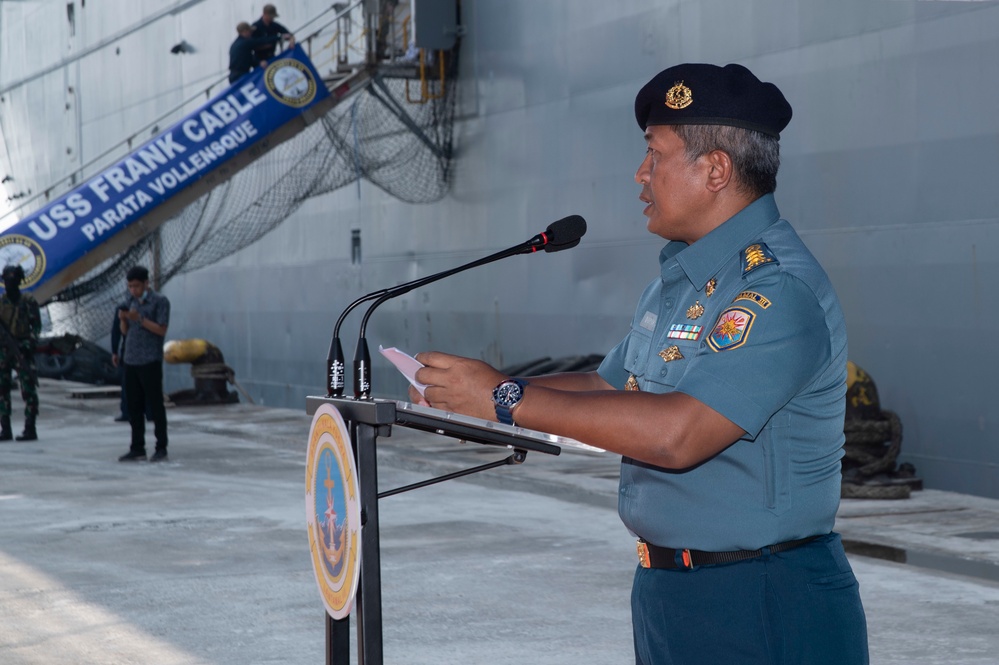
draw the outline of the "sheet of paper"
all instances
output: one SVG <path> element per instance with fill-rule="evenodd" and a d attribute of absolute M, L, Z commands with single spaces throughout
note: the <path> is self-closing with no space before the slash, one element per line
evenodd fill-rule
<path fill-rule="evenodd" d="M 424 366 L 418 361 L 404 352 L 395 347 L 385 348 L 379 344 L 379 351 L 385 357 L 400 371 L 419 392 L 422 396 L 427 386 L 418 382 L 415 378 L 416 372 Z"/>

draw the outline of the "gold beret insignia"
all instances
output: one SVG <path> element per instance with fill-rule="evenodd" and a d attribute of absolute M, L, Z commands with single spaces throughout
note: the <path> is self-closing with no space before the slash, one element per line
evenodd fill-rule
<path fill-rule="evenodd" d="M 688 107 L 692 102 L 692 91 L 687 86 L 683 85 L 683 81 L 677 81 L 675 85 L 668 90 L 666 95 L 665 104 L 669 109 L 679 110 Z"/>

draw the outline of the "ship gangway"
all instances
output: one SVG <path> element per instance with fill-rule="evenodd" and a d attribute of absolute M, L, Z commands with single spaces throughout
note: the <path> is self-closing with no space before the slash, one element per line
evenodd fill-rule
<path fill-rule="evenodd" d="M 420 47 L 406 5 L 360 1 L 335 5 L 333 19 L 301 40 L 293 50 L 277 55 L 271 64 L 223 88 L 186 119 L 174 125 L 179 134 L 184 122 L 190 122 L 188 136 L 204 130 L 198 119 L 205 109 L 241 109 L 262 98 L 268 89 L 277 96 L 287 93 L 286 105 L 295 106 L 295 95 L 308 92 L 296 75 L 313 73 L 315 84 L 323 89 L 306 108 L 257 137 L 246 149 L 234 151 L 213 168 L 203 168 L 182 187 L 176 187 L 126 223 L 119 224 L 95 243 L 95 230 L 73 236 L 88 247 L 62 266 L 45 265 L 44 250 L 40 257 L 31 245 L 39 245 L 25 230 L 25 221 L 33 221 L 34 236 L 55 235 L 73 207 L 95 208 L 81 196 L 73 200 L 73 190 L 46 201 L 39 211 L 48 211 L 43 220 L 29 216 L 0 235 L 0 248 L 5 262 L 20 261 L 30 276 L 32 267 L 41 269 L 35 281 L 24 283 L 40 302 L 72 299 L 65 294 L 76 283 L 92 279 L 94 271 L 148 239 L 192 204 L 224 185 L 249 166 L 268 157 L 278 146 L 286 143 L 365 90 L 426 150 L 445 161 L 450 159 L 450 138 L 430 137 L 408 110 L 442 95 L 445 84 L 444 62 L 456 58 L 457 40 L 452 38 L 454 53 Z M 155 138 L 81 184 L 104 198 L 115 193 L 112 186 L 127 182 L 128 174 L 114 176 L 131 156 L 134 171 L 156 165 L 150 161 L 151 150 L 159 155 L 169 151 L 173 138 L 161 133 L 158 146 Z M 313 49 L 333 49 L 335 66 L 322 75 L 311 64 Z M 387 82 L 403 80 L 406 87 L 391 89 Z M 362 29 L 357 31 L 357 13 L 362 14 Z M 364 54 L 360 59 L 352 60 L 350 52 Z M 296 52 L 305 65 L 293 62 Z M 218 122 L 220 113 L 208 113 Z M 135 194 L 127 205 L 136 206 Z M 395 11 L 400 7 L 406 10 L 401 16 Z M 352 28 L 360 36 L 352 40 Z"/>

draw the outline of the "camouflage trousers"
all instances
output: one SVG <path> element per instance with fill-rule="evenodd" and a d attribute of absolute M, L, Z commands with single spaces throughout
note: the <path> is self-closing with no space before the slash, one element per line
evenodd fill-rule
<path fill-rule="evenodd" d="M 20 353 L 23 363 L 17 358 L 12 358 L 8 350 L 0 344 L 0 415 L 9 417 L 12 412 L 11 398 L 12 380 L 12 370 L 17 371 L 22 399 L 25 404 L 25 417 L 37 416 L 39 409 L 38 380 L 34 357 L 35 345 L 31 340 L 25 340 L 18 343 Z"/>

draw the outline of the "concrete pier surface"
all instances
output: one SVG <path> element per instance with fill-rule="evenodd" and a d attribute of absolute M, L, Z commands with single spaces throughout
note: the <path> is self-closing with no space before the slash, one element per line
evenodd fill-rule
<path fill-rule="evenodd" d="M 304 411 L 243 404 L 169 408 L 170 461 L 157 464 L 116 462 L 128 448 L 129 425 L 115 422 L 117 397 L 73 397 L 87 387 L 65 382 L 42 380 L 38 442 L 0 442 L 0 664 L 189 664 L 324 663 L 324 612 L 310 564 L 305 526 L 305 455 L 310 418 Z M 412 665 L 529 663 L 543 665 L 632 663 L 628 591 L 636 561 L 633 541 L 615 515 L 617 457 L 565 448 L 559 457 L 529 453 L 526 461 L 380 500 L 384 663 Z M 999 659 L 999 501 L 926 489 L 900 501 L 843 500 L 836 528 L 850 544 L 868 616 L 872 664 L 994 665 Z M 395 427 L 390 437 L 379 439 L 379 484 L 383 490 L 502 458 L 506 451 Z M 20 403 L 15 399 L 14 432 L 21 431 Z"/>

